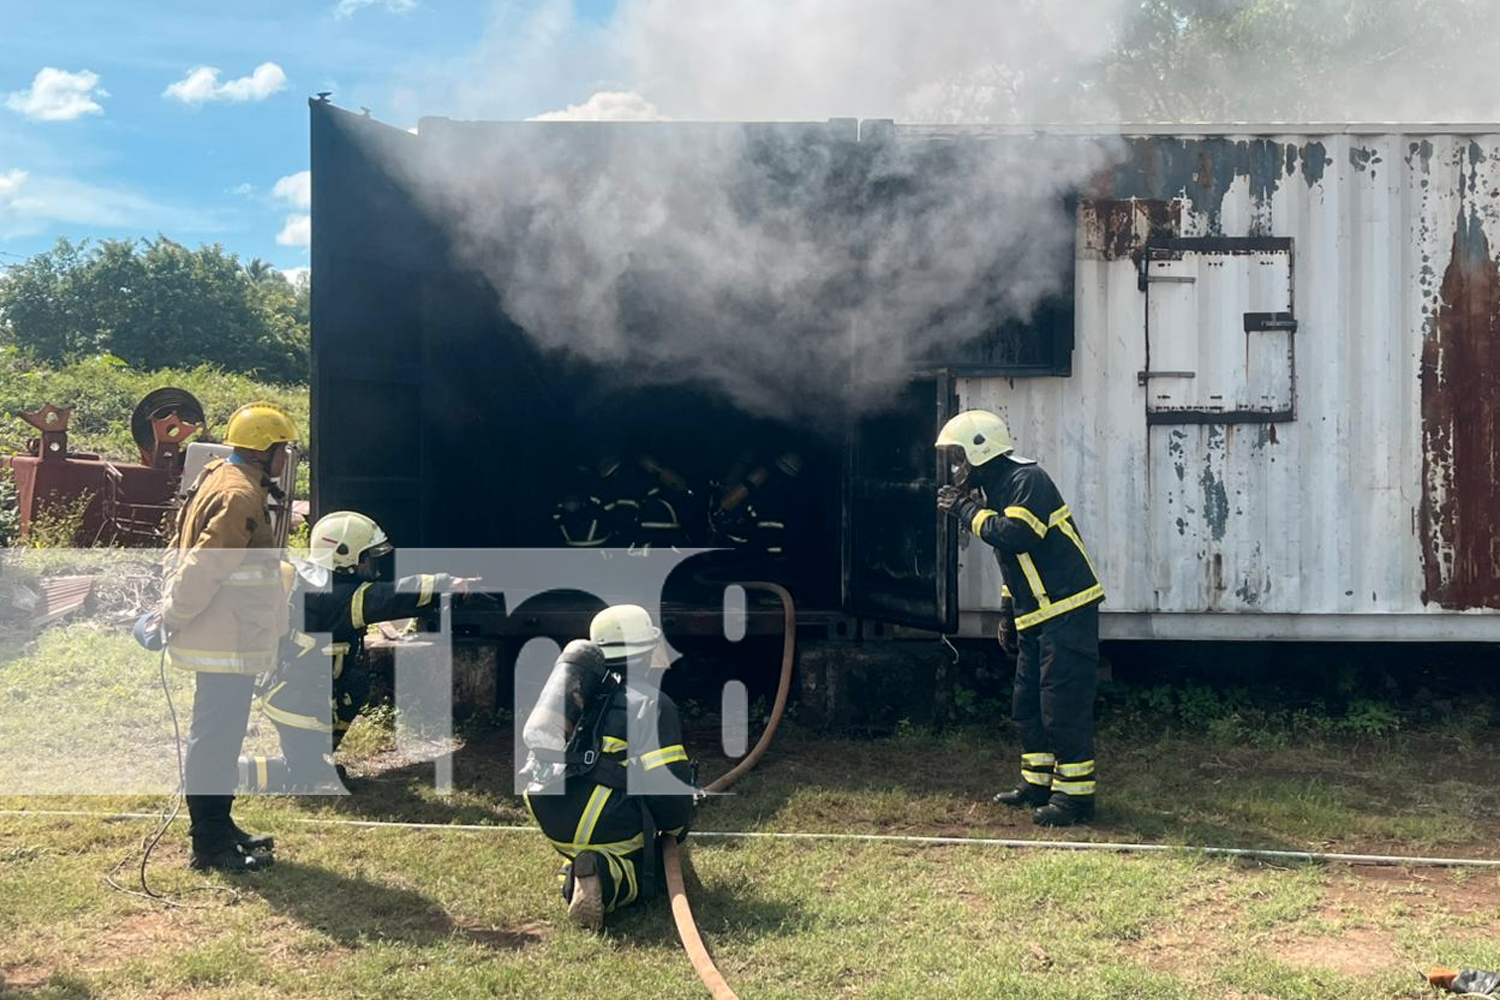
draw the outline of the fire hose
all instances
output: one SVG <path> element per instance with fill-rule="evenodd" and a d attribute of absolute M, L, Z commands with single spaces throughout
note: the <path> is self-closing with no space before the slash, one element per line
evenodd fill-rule
<path fill-rule="evenodd" d="M 698 931 L 686 894 L 676 842 L 671 838 L 663 838 L 663 861 L 673 917 L 682 943 L 699 977 L 716 1000 L 739 1000 L 719 972 Z M 745 590 L 760 590 L 773 594 L 781 601 L 784 615 L 784 634 L 782 664 L 775 700 L 765 728 L 757 743 L 739 764 L 704 788 L 707 793 L 718 793 L 727 789 L 755 766 L 775 735 L 784 711 L 789 691 L 795 652 L 795 607 L 791 594 L 783 587 L 769 582 L 749 582 L 740 584 Z"/>

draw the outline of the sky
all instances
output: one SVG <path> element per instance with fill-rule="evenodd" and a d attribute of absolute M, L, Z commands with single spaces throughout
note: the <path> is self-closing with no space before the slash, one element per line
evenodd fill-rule
<path fill-rule="evenodd" d="M 308 98 L 324 90 L 343 108 L 368 107 L 379 120 L 409 128 L 423 115 L 517 119 L 557 112 L 586 101 L 610 82 L 589 72 L 588 38 L 611 17 L 614 1 L 491 3 L 478 0 L 247 0 L 231 5 L 188 0 L 15 0 L 5 5 L 0 34 L 0 265 L 13 264 L 66 238 L 169 237 L 192 246 L 217 243 L 246 259 L 259 257 L 288 272 L 308 265 Z M 536 59 L 536 31 L 546 31 L 546 50 L 578 53 L 579 68 L 550 65 L 530 73 L 525 61 Z"/>

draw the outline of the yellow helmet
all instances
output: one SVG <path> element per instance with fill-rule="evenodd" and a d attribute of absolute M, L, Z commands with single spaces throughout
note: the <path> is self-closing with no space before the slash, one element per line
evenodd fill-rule
<path fill-rule="evenodd" d="M 594 617 L 590 626 L 590 640 L 602 650 L 608 660 L 616 660 L 654 651 L 662 632 L 653 625 L 648 612 L 642 607 L 635 605 L 617 605 L 606 608 Z"/>
<path fill-rule="evenodd" d="M 230 418 L 225 440 L 229 445 L 257 451 L 267 451 L 276 444 L 296 441 L 299 436 L 296 426 L 290 417 L 276 405 L 265 402 L 253 402 L 238 409 Z"/>
<path fill-rule="evenodd" d="M 983 410 L 967 410 L 956 415 L 944 425 L 935 443 L 937 447 L 960 447 L 963 451 L 970 466 L 978 467 L 999 456 L 1010 453 L 1013 449 L 1011 437 L 1006 424 L 1002 418 L 991 412 Z"/>
<path fill-rule="evenodd" d="M 392 546 L 383 530 L 373 519 L 354 511 L 337 511 L 320 518 L 310 531 L 309 550 L 309 561 L 330 570 L 344 570 L 356 568 L 364 556 L 378 557 L 392 550 Z"/>

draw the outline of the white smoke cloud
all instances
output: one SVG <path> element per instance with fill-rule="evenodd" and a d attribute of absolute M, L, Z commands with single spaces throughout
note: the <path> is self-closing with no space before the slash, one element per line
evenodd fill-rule
<path fill-rule="evenodd" d="M 280 66 L 273 62 L 265 62 L 256 67 L 250 75 L 219 83 L 220 70 L 216 67 L 203 66 L 192 69 L 183 79 L 168 86 L 162 96 L 178 100 L 186 104 L 199 105 L 208 102 L 224 102 L 237 103 L 263 100 L 285 88 L 287 78 Z"/>
<path fill-rule="evenodd" d="M 527 119 L 533 121 L 668 121 L 652 103 L 640 95 L 630 91 L 599 91 L 581 104 L 572 104 L 560 111 L 547 112 Z"/>
<path fill-rule="evenodd" d="M 711 383 L 752 412 L 783 417 L 831 411 L 847 402 L 877 405 L 935 348 L 960 348 L 1009 319 L 1026 319 L 1048 295 L 1064 292 L 1074 229 L 1062 203 L 1107 162 L 1100 144 L 991 137 L 964 141 L 854 141 L 853 124 L 834 130 L 645 125 L 606 130 L 540 125 L 492 133 L 489 146 L 442 147 L 443 130 L 423 138 L 431 154 L 408 175 L 465 260 L 489 279 L 504 311 L 544 348 L 600 363 L 634 381 Z M 756 0 L 622 0 L 601 66 L 622 80 L 537 122 L 663 118 L 709 121 L 820 121 L 844 116 L 1011 122 L 1033 119 L 1066 78 L 1101 59 L 1128 0 L 911 5 L 900 0 L 794 0 L 770 6 Z M 512 59 L 490 65 L 570 65 L 564 6 L 554 3 L 531 15 Z M 465 106 L 472 113 L 487 94 L 481 86 Z M 493 57 L 494 33 L 480 50 Z"/>
<path fill-rule="evenodd" d="M 46 66 L 36 74 L 29 89 L 11 93 L 6 100 L 6 106 L 30 119 L 41 121 L 66 121 L 75 119 L 87 114 L 102 114 L 103 110 L 97 99 L 108 97 L 108 92 L 99 87 L 99 75 L 86 70 L 74 73 Z"/>

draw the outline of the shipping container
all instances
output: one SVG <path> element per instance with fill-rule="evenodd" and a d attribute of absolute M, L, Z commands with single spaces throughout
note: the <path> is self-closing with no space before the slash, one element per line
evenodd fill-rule
<path fill-rule="evenodd" d="M 1007 417 L 1020 452 L 1040 459 L 1070 503 L 1108 591 L 1101 625 L 1105 638 L 1500 641 L 1500 546 L 1493 526 L 1500 500 L 1500 267 L 1486 234 L 1500 226 L 1500 128 L 1489 126 L 1290 126 L 1098 130 L 923 127 L 876 121 L 759 125 L 489 123 L 424 119 L 414 133 L 312 101 L 313 511 L 354 508 L 373 514 L 403 546 L 513 548 L 559 545 L 553 513 L 574 459 L 603 426 L 615 451 L 647 450 L 695 483 L 720 475 L 725 454 L 794 452 L 802 458 L 784 556 L 766 570 L 793 588 L 808 633 L 847 638 L 915 634 L 993 635 L 1001 585 L 993 558 L 954 524 L 933 513 L 932 495 L 947 473 L 930 446 L 939 426 L 959 408 L 990 407 Z M 876 143 L 932 150 L 1065 139 L 1103 158 L 1061 205 L 1073 238 L 1056 294 L 1030 315 L 942 355 L 913 358 L 910 379 L 881 411 L 850 415 L 837 434 L 748 414 L 708 387 L 623 387 L 601 367 L 543 349 L 501 312 L 494 289 L 455 256 L 451 236 L 413 192 L 424 168 L 562 129 L 579 142 L 678 142 L 732 128 L 768 144 L 806 143 L 852 165 Z M 677 627 L 692 630 L 690 606 Z"/>

